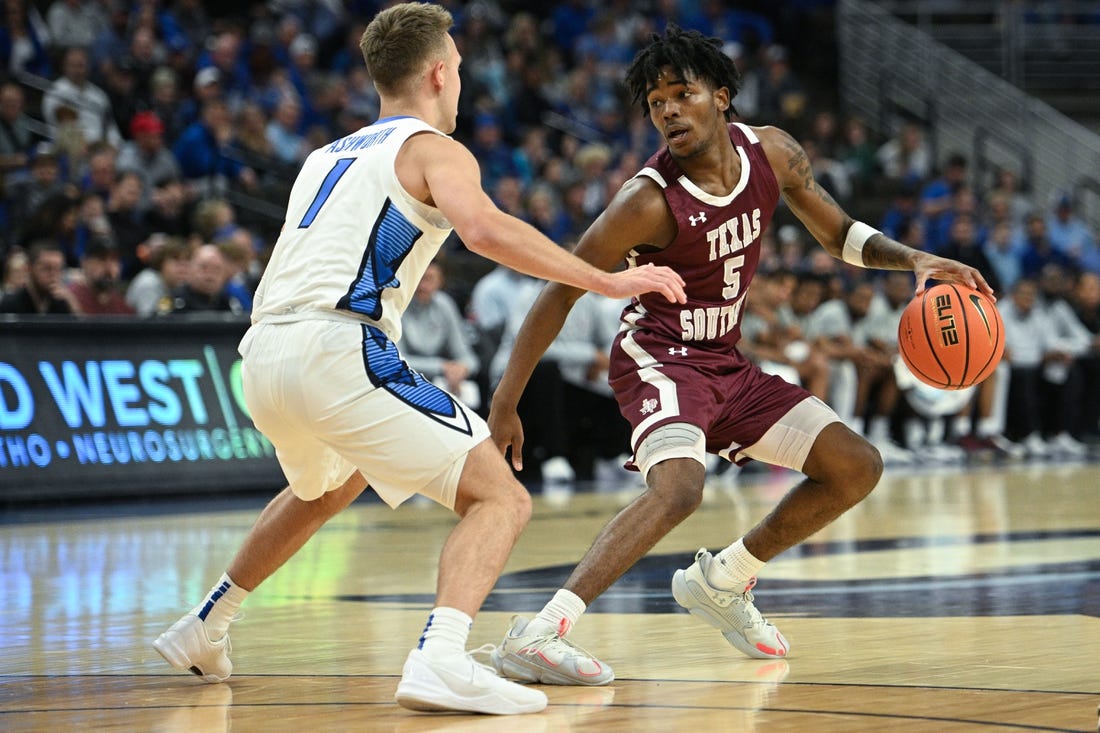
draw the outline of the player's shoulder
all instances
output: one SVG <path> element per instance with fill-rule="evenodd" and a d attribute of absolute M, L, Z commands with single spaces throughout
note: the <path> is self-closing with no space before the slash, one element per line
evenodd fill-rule
<path fill-rule="evenodd" d="M 615 249 L 621 247 L 623 253 L 639 242 L 646 242 L 659 246 L 667 245 L 674 237 L 676 228 L 674 215 L 661 186 L 651 177 L 640 173 L 624 183 L 605 208 L 582 237 L 581 246 L 585 246 L 589 241 L 598 242 L 600 247 Z"/>
<path fill-rule="evenodd" d="M 771 126 L 749 127 L 759 139 L 763 150 L 781 187 L 788 185 L 797 185 L 799 181 L 794 173 L 803 169 L 805 161 L 805 153 L 801 145 L 787 132 L 779 127 Z"/>
<path fill-rule="evenodd" d="M 787 132 L 781 128 L 769 125 L 765 126 L 749 126 L 744 126 L 753 133 L 760 141 L 766 150 L 787 150 L 800 147 L 795 139 Z"/>
<path fill-rule="evenodd" d="M 612 199 L 609 208 L 621 209 L 626 215 L 643 218 L 651 216 L 667 216 L 668 206 L 662 190 L 667 184 L 659 172 L 651 168 L 643 168 L 639 173 L 626 181 Z"/>
<path fill-rule="evenodd" d="M 466 149 L 463 145 L 453 138 L 432 128 L 425 127 L 411 131 L 401 143 L 406 147 L 416 146 L 425 149 L 435 150 Z"/>
<path fill-rule="evenodd" d="M 410 156 L 423 163 L 446 165 L 462 162 L 468 163 L 475 160 L 472 152 L 463 144 L 451 137 L 433 129 L 422 129 L 414 132 L 402 142 L 401 152 L 402 156 Z"/>

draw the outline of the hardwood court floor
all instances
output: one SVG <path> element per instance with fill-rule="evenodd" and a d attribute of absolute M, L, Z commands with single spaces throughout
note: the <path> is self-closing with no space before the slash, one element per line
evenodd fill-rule
<path fill-rule="evenodd" d="M 264 500 L 252 499 L 231 509 L 205 499 L 183 509 L 107 507 L 104 511 L 8 513 L 0 524 L 0 567 L 5 613 L 0 670 L 0 731 L 443 731 L 458 733 L 557 731 L 1092 731 L 1100 698 L 1100 465 L 1050 463 L 889 472 L 871 497 L 810 541 L 770 563 L 757 586 L 757 605 L 793 643 L 787 661 L 744 659 L 715 631 L 681 611 L 672 600 L 667 583 L 701 545 L 717 550 L 762 516 L 796 479 L 790 472 L 764 473 L 731 489 L 709 487 L 705 505 L 589 609 L 572 637 L 615 667 L 617 680 L 605 688 L 543 687 L 552 703 L 545 713 L 517 718 L 413 713 L 392 702 L 400 668 L 431 607 L 437 551 L 454 520 L 437 506 L 412 505 L 393 511 L 374 501 L 360 501 L 321 531 L 301 553 L 247 600 L 244 619 L 232 626 L 235 674 L 227 684 L 211 685 L 167 667 L 148 642 L 198 600 L 218 576 Z M 472 631 L 471 646 L 498 642 L 513 612 L 535 612 L 561 582 L 602 524 L 635 493 L 627 490 L 537 497 L 534 519 Z"/>

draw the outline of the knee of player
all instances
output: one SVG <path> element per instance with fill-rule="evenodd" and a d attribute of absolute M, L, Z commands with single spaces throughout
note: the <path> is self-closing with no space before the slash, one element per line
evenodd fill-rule
<path fill-rule="evenodd" d="M 530 494 L 524 489 L 516 502 L 515 511 L 516 515 L 522 526 L 526 526 L 532 515 L 532 502 Z"/>
<path fill-rule="evenodd" d="M 837 422 L 828 429 L 819 439 L 804 470 L 808 477 L 829 487 L 847 505 L 854 505 L 874 489 L 883 471 L 883 460 L 877 448 L 864 438 Z"/>
<path fill-rule="evenodd" d="M 703 493 L 703 484 L 692 484 L 681 487 L 674 495 L 674 512 L 677 516 L 686 517 L 695 512 L 701 504 Z"/>
<path fill-rule="evenodd" d="M 532 515 L 532 500 L 530 495 L 524 486 L 517 481 L 515 481 L 511 491 L 508 492 L 508 497 L 507 501 L 508 511 L 516 528 L 522 530 L 528 523 Z"/>
<path fill-rule="evenodd" d="M 682 519 L 692 514 L 701 505 L 703 493 L 703 482 L 688 476 L 671 472 L 665 472 L 653 477 L 650 483 L 650 491 L 660 496 L 662 502 L 665 506 L 666 515 Z"/>
<path fill-rule="evenodd" d="M 865 439 L 858 437 L 856 444 L 851 447 L 848 459 L 849 468 L 847 472 L 849 491 L 858 494 L 857 501 L 870 493 L 876 486 L 882 474 L 884 467 L 883 460 L 879 451 L 875 446 Z"/>
<path fill-rule="evenodd" d="M 532 514 L 532 503 L 531 496 L 523 485 L 513 477 L 508 477 L 505 484 L 496 486 L 491 490 L 472 495 L 460 493 L 456 498 L 453 508 L 455 513 L 464 518 L 472 512 L 492 512 L 503 529 L 505 525 L 517 534 L 525 528 Z"/>

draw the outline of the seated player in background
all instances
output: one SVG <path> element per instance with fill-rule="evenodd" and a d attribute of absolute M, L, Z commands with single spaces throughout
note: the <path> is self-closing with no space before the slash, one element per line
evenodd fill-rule
<path fill-rule="evenodd" d="M 1010 367 L 1009 390 L 1007 403 L 1006 434 L 1008 438 L 1022 444 L 1030 457 L 1045 457 L 1055 453 L 1082 456 L 1086 450 L 1068 433 L 1080 401 L 1080 374 L 1076 359 L 1088 352 L 1091 340 L 1087 332 L 1063 328 L 1057 316 L 1042 298 L 1036 281 L 1026 277 L 1017 281 L 1011 293 L 999 306 L 1005 329 L 1005 359 Z"/>
<path fill-rule="evenodd" d="M 792 272 L 785 270 L 757 271 L 754 281 L 755 286 L 747 298 L 741 321 L 741 339 L 739 345 L 744 354 L 759 365 L 764 372 L 780 376 L 790 383 L 800 385 L 813 395 L 824 401 L 827 397 L 831 366 L 822 352 L 814 349 L 802 339 L 800 330 L 795 324 L 786 322 L 782 315 L 784 307 L 788 307 L 796 279 Z"/>
<path fill-rule="evenodd" d="M 481 405 L 481 394 L 475 379 L 481 365 L 468 339 L 466 325 L 452 297 L 442 289 L 444 284 L 443 268 L 437 260 L 428 265 L 402 318 L 402 338 L 398 345 L 409 367 L 421 373 L 438 386 L 458 397 L 463 403 L 477 411 Z"/>

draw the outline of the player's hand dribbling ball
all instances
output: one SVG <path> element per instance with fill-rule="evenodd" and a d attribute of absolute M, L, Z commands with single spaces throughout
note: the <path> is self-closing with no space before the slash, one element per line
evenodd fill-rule
<path fill-rule="evenodd" d="M 928 288 L 912 300 L 903 312 L 899 326 L 898 338 L 899 352 L 905 364 L 915 377 L 926 384 L 943 389 L 962 389 L 979 383 L 993 373 L 1003 354 L 1005 344 L 1003 321 L 992 300 L 982 293 L 959 283 L 941 283 Z"/>

